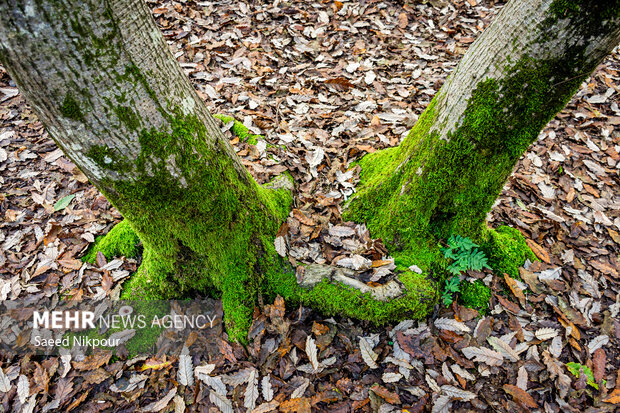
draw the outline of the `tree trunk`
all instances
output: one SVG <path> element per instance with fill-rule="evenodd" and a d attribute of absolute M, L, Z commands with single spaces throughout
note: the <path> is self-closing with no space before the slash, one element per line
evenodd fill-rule
<path fill-rule="evenodd" d="M 273 237 L 288 212 L 290 194 L 285 189 L 270 189 L 259 186 L 245 169 L 171 54 L 143 1 L 125 0 L 54 1 L 14 0 L 0 4 L 0 59 L 57 144 L 119 210 L 142 241 L 145 249 L 141 269 L 130 281 L 129 296 L 155 298 L 176 297 L 213 287 L 222 291 L 229 329 L 233 336 L 248 329 L 259 285 L 261 261 L 273 247 Z M 125 234 L 129 228 L 125 225 L 115 232 Z"/>
<path fill-rule="evenodd" d="M 373 236 L 381 236 L 406 265 L 416 264 L 428 270 L 438 260 L 437 241 L 455 233 L 477 239 L 493 257 L 492 267 L 497 271 L 515 273 L 527 254 L 525 244 L 517 231 L 503 228 L 498 232 L 486 230 L 485 218 L 520 157 L 536 139 L 542 129 L 567 103 L 581 84 L 620 40 L 619 1 L 592 1 L 513 0 L 506 5 L 489 27 L 471 47 L 400 146 L 368 155 L 361 160 L 361 180 L 357 194 L 349 203 L 346 217 L 367 224 Z"/>
<path fill-rule="evenodd" d="M 291 186 L 285 177 L 270 187 L 260 187 L 248 174 L 168 50 L 144 3 L 136 0 L 78 1 L 8 0 L 0 4 L 0 59 L 56 142 L 126 218 L 101 243 L 100 247 L 125 254 L 135 252 L 136 233 L 144 245 L 143 262 L 126 289 L 128 297 L 178 297 L 213 287 L 221 291 L 228 329 L 233 339 L 244 340 L 256 298 L 261 291 L 318 307 L 328 312 L 380 322 L 407 317 L 423 317 L 435 301 L 436 285 L 428 279 L 433 269 L 442 270 L 437 240 L 455 232 L 501 246 L 494 270 L 523 259 L 526 249 L 516 230 L 484 231 L 484 218 L 518 159 L 552 116 L 563 107 L 579 85 L 619 40 L 618 7 L 586 0 L 575 2 L 531 0 L 512 1 L 471 49 L 400 147 L 375 153 L 362 159 L 362 180 L 357 196 L 348 204 L 348 217 L 367 223 L 373 234 L 384 237 L 395 253 L 401 273 L 397 284 L 375 289 L 350 278 L 346 271 L 309 265 L 301 285 L 275 251 L 273 240 L 279 225 L 287 215 L 291 196 L 282 186 Z M 422 273 L 406 270 L 412 263 L 422 268 Z"/>

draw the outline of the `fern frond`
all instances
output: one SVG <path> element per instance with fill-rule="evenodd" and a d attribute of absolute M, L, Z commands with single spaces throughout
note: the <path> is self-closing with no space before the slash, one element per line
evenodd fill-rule
<path fill-rule="evenodd" d="M 470 269 L 478 271 L 484 268 L 489 268 L 487 259 L 483 251 L 475 249 L 468 254 L 467 261 L 467 265 L 468 269 Z"/>
<path fill-rule="evenodd" d="M 466 237 L 461 237 L 463 236 L 453 234 L 448 241 L 448 245 L 451 249 L 468 250 L 479 246 L 472 241 L 472 240 Z"/>

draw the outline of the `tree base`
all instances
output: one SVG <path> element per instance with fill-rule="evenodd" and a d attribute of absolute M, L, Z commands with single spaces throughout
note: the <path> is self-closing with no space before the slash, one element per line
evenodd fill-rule
<path fill-rule="evenodd" d="M 309 306 L 327 315 L 340 315 L 380 325 L 405 319 L 423 319 L 432 311 L 437 301 L 442 281 L 446 278 L 448 262 L 440 252 L 441 245 L 431 239 L 417 242 L 417 248 L 395 254 L 395 261 L 399 274 L 397 278 L 402 293 L 397 296 L 379 298 L 368 288 L 355 288 L 342 274 L 342 269 L 327 266 L 325 274 L 315 277 L 315 281 L 305 286 L 297 280 L 294 269 L 276 253 L 272 240 L 262 245 L 261 255 L 254 268 L 254 274 L 260 274 L 261 284 L 258 288 L 252 288 L 251 283 L 238 282 L 241 278 L 248 279 L 239 268 L 236 273 L 224 278 L 227 282 L 221 286 L 214 286 L 209 277 L 202 278 L 202 287 L 189 294 L 180 290 L 174 280 L 168 277 L 169 272 L 164 260 L 147 247 L 144 251 L 140 267 L 123 286 L 122 298 L 144 300 L 172 299 L 191 296 L 196 293 L 206 293 L 222 298 L 227 329 L 231 339 L 242 342 L 247 342 L 247 333 L 252 321 L 252 313 L 259 294 L 264 294 L 271 300 L 278 294 L 288 302 Z M 536 260 L 519 230 L 504 226 L 494 229 L 486 229 L 478 242 L 489 259 L 489 263 L 496 273 L 506 273 L 513 277 L 518 277 L 518 269 L 527 259 Z M 96 257 L 96 252 L 101 250 L 108 259 L 122 251 L 128 251 L 136 254 L 127 256 L 137 256 L 136 242 L 137 236 L 127 222 L 122 221 L 92 247 L 87 257 Z"/>
<path fill-rule="evenodd" d="M 122 256 L 130 258 L 137 258 L 140 253 L 140 239 L 127 221 L 122 221 L 116 225 L 103 237 L 97 237 L 96 241 L 91 245 L 83 259 L 84 262 L 95 263 L 97 258 L 97 253 L 100 252 L 109 260 L 115 257 Z"/>

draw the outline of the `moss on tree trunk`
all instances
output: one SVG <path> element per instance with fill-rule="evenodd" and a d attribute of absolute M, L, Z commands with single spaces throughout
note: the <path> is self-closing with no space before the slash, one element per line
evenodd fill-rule
<path fill-rule="evenodd" d="M 355 196 L 348 204 L 345 218 L 366 223 L 374 236 L 381 237 L 405 266 L 415 264 L 426 270 L 441 270 L 436 243 L 452 234 L 468 236 L 480 243 L 490 256 L 493 269 L 516 276 L 517 269 L 531 253 L 519 231 L 503 228 L 497 232 L 487 228 L 485 219 L 520 157 L 536 139 L 542 129 L 565 105 L 606 54 L 618 43 L 620 32 L 616 3 L 599 3 L 578 13 L 566 13 L 559 15 L 550 1 L 513 1 L 507 5 L 494 22 L 476 42 L 422 115 L 401 145 L 365 156 L 360 162 L 361 180 Z M 504 31 L 517 33 L 521 30 L 528 34 L 520 38 L 506 38 Z M 532 27 L 517 27 L 525 20 L 533 20 Z"/>

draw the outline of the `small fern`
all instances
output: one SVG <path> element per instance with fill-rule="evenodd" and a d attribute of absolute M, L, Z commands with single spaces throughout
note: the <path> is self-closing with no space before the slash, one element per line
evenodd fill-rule
<path fill-rule="evenodd" d="M 460 280 L 458 276 L 454 276 L 449 279 L 445 279 L 445 286 L 444 291 L 442 295 L 442 299 L 445 306 L 449 306 L 453 301 L 453 293 L 460 292 Z"/>
<path fill-rule="evenodd" d="M 445 257 L 454 260 L 447 269 L 451 274 L 458 275 L 463 272 L 470 269 L 479 271 L 485 268 L 490 268 L 488 264 L 487 259 L 483 251 L 479 250 L 477 245 L 471 239 L 457 235 L 452 235 L 448 240 L 447 247 L 441 249 Z"/>

